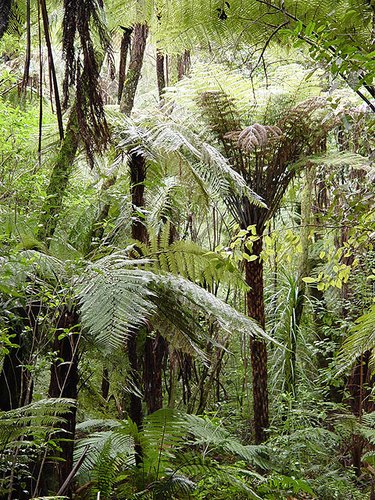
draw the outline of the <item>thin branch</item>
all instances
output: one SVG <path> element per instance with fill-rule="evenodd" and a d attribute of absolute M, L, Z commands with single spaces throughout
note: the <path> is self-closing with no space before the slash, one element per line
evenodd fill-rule
<path fill-rule="evenodd" d="M 52 82 L 55 98 L 56 110 L 58 125 L 59 130 L 60 140 L 63 140 L 64 136 L 62 113 L 61 105 L 60 101 L 58 85 L 56 73 L 54 62 L 51 42 L 49 30 L 49 23 L 47 9 L 45 0 L 39 0 L 42 16 L 46 43 L 48 54 L 49 65 L 50 69 Z"/>

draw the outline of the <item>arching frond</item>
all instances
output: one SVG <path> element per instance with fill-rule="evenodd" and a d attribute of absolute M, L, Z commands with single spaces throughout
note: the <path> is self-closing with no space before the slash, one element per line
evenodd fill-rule
<path fill-rule="evenodd" d="M 197 285 L 189 281 L 170 275 L 158 276 L 151 285 L 151 289 L 155 292 L 151 299 L 152 301 L 161 306 L 164 300 L 169 297 L 169 304 L 172 296 L 178 305 L 185 306 L 188 310 L 202 313 L 213 321 L 217 322 L 221 328 L 228 332 L 233 332 L 257 336 L 273 341 L 254 320 L 245 316 L 237 311 L 229 305 Z"/>
<path fill-rule="evenodd" d="M 199 321 L 200 316 L 216 323 L 227 332 L 258 336 L 272 340 L 253 320 L 241 314 L 229 305 L 194 283 L 171 275 L 160 275 L 135 267 L 139 265 L 147 265 L 147 260 L 131 261 L 122 253 L 117 253 L 96 262 L 84 276 L 79 293 L 82 326 L 101 348 L 110 350 L 123 344 L 131 329 L 145 323 L 151 315 L 160 315 L 186 336 L 191 347 L 202 356 L 201 346 L 204 336 Z"/>
<path fill-rule="evenodd" d="M 184 418 L 186 422 L 187 428 L 192 437 L 192 443 L 198 445 L 204 445 L 208 447 L 210 453 L 219 450 L 239 457 L 249 463 L 266 469 L 270 466 L 269 461 L 268 452 L 266 446 L 256 445 L 243 445 L 222 425 L 214 424 L 211 420 L 194 415 L 185 415 Z"/>
<path fill-rule="evenodd" d="M 138 261 L 131 261 L 121 258 L 119 254 L 115 254 L 95 263 L 84 276 L 83 285 L 79 293 L 79 298 L 81 306 L 81 317 L 82 325 L 102 348 L 111 350 L 122 345 L 129 334 L 129 330 L 143 324 L 153 311 L 153 305 L 150 300 L 152 294 L 147 287 L 151 280 L 150 274 L 137 268 Z M 141 260 L 141 264 L 146 263 Z"/>
<path fill-rule="evenodd" d="M 59 429 L 59 425 L 65 420 L 64 417 L 77 402 L 69 399 L 59 398 L 57 399 L 44 399 L 16 409 L 4 412 L 0 412 L 0 447 L 2 452 L 6 454 L 11 454 L 14 449 L 20 446 L 25 447 L 33 445 L 34 439 L 38 436 L 42 439 L 47 439 L 47 434 L 55 432 Z"/>
<path fill-rule="evenodd" d="M 358 360 L 359 357 L 367 351 L 371 352 L 370 364 L 373 372 L 375 368 L 375 360 L 374 356 L 375 350 L 375 305 L 373 305 L 368 312 L 363 315 L 357 320 L 355 325 L 352 329 L 351 334 L 344 343 L 339 354 L 338 360 L 339 372 L 340 373 L 349 367 Z"/>
<path fill-rule="evenodd" d="M 231 192 L 235 192 L 240 196 L 246 197 L 254 204 L 265 206 L 260 198 L 247 184 L 241 175 L 232 168 L 228 160 L 214 147 L 206 142 L 190 127 L 181 121 L 172 121 L 168 115 L 160 117 L 160 121 L 151 127 L 147 128 L 132 125 L 124 131 L 125 140 L 120 141 L 120 147 L 126 150 L 134 151 L 144 156 L 150 161 L 163 161 L 163 154 L 175 154 L 183 164 L 192 171 L 197 178 L 208 186 L 214 195 L 226 196 Z"/>

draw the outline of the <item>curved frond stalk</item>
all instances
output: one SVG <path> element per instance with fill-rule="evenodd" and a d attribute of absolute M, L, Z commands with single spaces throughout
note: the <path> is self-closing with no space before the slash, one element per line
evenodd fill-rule
<path fill-rule="evenodd" d="M 150 299 L 159 305 L 168 297 L 173 297 L 189 310 L 193 310 L 199 311 L 218 323 L 221 328 L 228 332 L 234 332 L 266 339 L 275 342 L 254 320 L 240 313 L 230 306 L 209 292 L 189 281 L 170 275 L 165 276 L 158 276 L 152 281 L 151 288 L 156 294 Z"/>

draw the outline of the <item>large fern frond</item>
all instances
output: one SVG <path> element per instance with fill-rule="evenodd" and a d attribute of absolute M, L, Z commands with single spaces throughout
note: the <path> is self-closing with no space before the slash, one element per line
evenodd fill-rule
<path fill-rule="evenodd" d="M 136 268 L 137 265 L 147 265 L 147 260 L 129 261 L 122 252 L 104 258 L 92 265 L 81 281 L 81 289 L 79 293 L 82 326 L 100 347 L 108 350 L 121 346 L 129 334 L 129 330 L 142 324 L 153 314 L 157 314 L 166 319 L 188 338 L 191 345 L 198 353 L 202 354 L 200 346 L 204 337 L 199 321 L 200 316 L 216 323 L 227 332 L 258 336 L 272 340 L 255 321 L 241 314 L 229 305 L 194 283 L 171 275 L 160 275 Z"/>
<path fill-rule="evenodd" d="M 155 292 L 151 299 L 155 303 L 161 306 L 168 297 L 170 303 L 172 298 L 190 311 L 195 311 L 198 313 L 202 313 L 213 321 L 216 321 L 221 328 L 230 333 L 237 332 L 245 335 L 258 336 L 273 341 L 254 320 L 245 316 L 215 296 L 199 286 L 189 281 L 170 275 L 160 276 L 156 278 L 151 285 L 151 289 Z M 166 315 L 166 310 L 162 312 Z"/>
<path fill-rule="evenodd" d="M 214 147 L 201 138 L 191 127 L 181 121 L 173 121 L 167 114 L 151 127 L 147 128 L 131 125 L 124 130 L 125 140 L 120 141 L 120 147 L 129 151 L 134 151 L 143 155 L 150 161 L 163 161 L 164 154 L 174 154 L 192 172 L 199 182 L 205 183 L 214 195 L 227 196 L 230 192 L 234 192 L 241 196 L 245 196 L 253 203 L 264 206 L 260 198 L 247 184 L 241 175 L 233 169 L 227 159 Z"/>
<path fill-rule="evenodd" d="M 153 311 L 154 307 L 150 300 L 152 293 L 147 286 L 151 283 L 151 274 L 137 268 L 138 263 L 143 265 L 146 261 L 129 261 L 120 254 L 114 254 L 100 260 L 90 267 L 81 280 L 81 289 L 79 293 L 80 308 L 82 325 L 99 346 L 108 350 L 122 346 L 129 334 L 129 329 L 135 328 L 144 323 Z"/>
<path fill-rule="evenodd" d="M 59 398 L 57 399 L 44 399 L 16 409 L 4 412 L 0 412 L 0 449 L 2 453 L 8 453 L 19 446 L 33 446 L 34 440 L 38 436 L 45 439 L 48 433 L 57 432 L 59 424 L 63 422 L 66 415 L 76 403 L 74 400 Z"/>
<path fill-rule="evenodd" d="M 351 330 L 351 335 L 347 338 L 342 347 L 339 354 L 338 359 L 339 373 L 340 373 L 357 361 L 358 358 L 368 350 L 371 354 L 370 363 L 373 371 L 375 367 L 375 361 L 374 357 L 375 349 L 375 305 L 373 305 L 368 312 L 361 316 Z"/>

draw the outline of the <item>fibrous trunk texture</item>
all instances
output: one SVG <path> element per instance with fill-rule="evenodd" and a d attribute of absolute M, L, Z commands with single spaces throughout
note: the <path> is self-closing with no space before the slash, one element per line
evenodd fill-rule
<path fill-rule="evenodd" d="M 269 424 L 268 403 L 268 383 L 267 360 L 267 347 L 264 341 L 252 337 L 250 343 L 251 355 L 252 373 L 254 424 L 255 440 L 257 444 L 264 442 L 266 438 L 265 431 Z M 246 283 L 252 288 L 247 293 L 247 307 L 248 315 L 257 321 L 262 328 L 265 329 L 264 293 L 263 274 L 263 264 L 259 258 L 262 248 L 262 239 L 260 238 L 254 242 L 252 254 L 258 256 L 257 260 L 249 262 L 247 260 L 245 266 L 246 278 Z"/>
<path fill-rule="evenodd" d="M 131 36 L 133 29 L 131 28 L 123 28 L 124 31 L 121 42 L 120 57 L 119 75 L 118 96 L 118 104 L 120 104 L 126 77 L 126 67 L 128 54 L 130 50 L 131 44 Z"/>
<path fill-rule="evenodd" d="M 156 60 L 156 64 L 157 80 L 159 96 L 159 97 L 161 101 L 162 97 L 166 84 L 165 66 L 166 60 L 165 56 L 158 50 L 157 49 Z"/>
<path fill-rule="evenodd" d="M 46 198 L 43 205 L 38 234 L 38 238 L 46 242 L 48 247 L 48 241 L 53 237 L 58 221 L 58 216 L 61 212 L 63 203 L 63 199 L 69 180 L 71 174 L 79 143 L 79 134 L 77 128 L 77 114 L 73 106 L 68 122 L 64 139 L 57 155 L 46 194 Z"/>
<path fill-rule="evenodd" d="M 185 50 L 183 54 L 178 56 L 177 61 L 177 66 L 178 80 L 180 80 L 189 73 L 191 65 L 191 61 L 190 52 L 191 51 Z"/>
<path fill-rule="evenodd" d="M 147 242 L 147 231 L 142 219 L 140 212 L 144 206 L 144 182 L 146 174 L 146 168 L 145 159 L 137 153 L 132 153 L 129 158 L 129 167 L 131 188 L 132 209 L 133 213 L 131 230 L 133 239 L 143 242 Z M 137 347 L 137 340 L 140 330 L 134 330 L 129 333 L 127 343 L 128 357 L 130 369 L 130 376 L 132 387 L 130 397 L 129 416 L 136 424 L 139 430 L 142 426 L 143 418 L 142 400 L 140 396 L 141 392 L 141 369 Z M 135 456 L 137 465 L 142 462 L 142 451 L 140 446 L 136 444 L 135 449 Z"/>
<path fill-rule="evenodd" d="M 120 111 L 126 115 L 129 116 L 133 107 L 136 92 L 141 73 L 146 45 L 148 33 L 148 27 L 144 24 L 135 24 L 133 32 L 133 39 L 129 65 L 127 72 L 120 103 Z"/>

